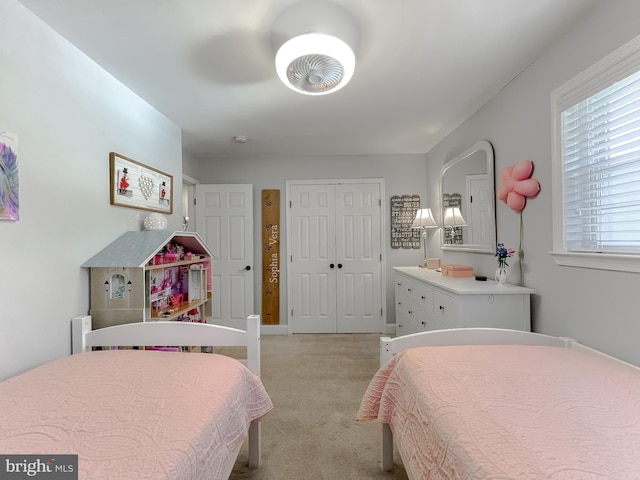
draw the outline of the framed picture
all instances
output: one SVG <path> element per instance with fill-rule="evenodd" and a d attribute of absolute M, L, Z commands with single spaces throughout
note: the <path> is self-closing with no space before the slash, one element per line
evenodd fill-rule
<path fill-rule="evenodd" d="M 113 205 L 171 214 L 173 210 L 173 176 L 170 175 L 114 152 L 110 152 L 110 203 Z"/>
<path fill-rule="evenodd" d="M 19 221 L 19 189 L 18 166 L 18 135 L 2 130 L 0 130 L 0 220 Z"/>

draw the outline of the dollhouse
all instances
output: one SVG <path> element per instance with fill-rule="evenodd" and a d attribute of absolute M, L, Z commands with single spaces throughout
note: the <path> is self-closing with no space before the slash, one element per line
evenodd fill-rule
<path fill-rule="evenodd" d="M 172 320 L 204 322 L 210 307 L 212 292 L 211 260 L 213 256 L 202 239 L 195 232 L 171 232 L 164 230 L 128 231 L 82 265 L 90 269 L 91 301 L 90 311 L 95 329 L 118 324 L 159 320 Z"/>

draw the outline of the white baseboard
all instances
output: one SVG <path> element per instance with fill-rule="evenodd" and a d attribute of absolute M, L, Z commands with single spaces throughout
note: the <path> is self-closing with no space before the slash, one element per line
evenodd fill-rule
<path fill-rule="evenodd" d="M 288 335 L 288 325 L 261 325 L 260 331 L 262 335 Z"/>
<path fill-rule="evenodd" d="M 288 325 L 261 325 L 260 329 L 261 335 L 289 335 L 289 330 Z M 218 325 L 222 325 L 243 330 L 246 329 L 246 322 L 240 321 L 230 321 L 232 322 L 218 323 Z M 386 324 L 385 335 L 396 335 L 396 324 Z M 210 318 L 207 323 L 213 323 Z"/>
<path fill-rule="evenodd" d="M 288 325 L 261 325 L 260 329 L 261 335 L 288 335 Z M 214 322 L 209 318 L 206 323 L 212 323 L 242 330 L 246 330 L 246 321 L 236 320 L 229 321 L 225 322 Z"/>

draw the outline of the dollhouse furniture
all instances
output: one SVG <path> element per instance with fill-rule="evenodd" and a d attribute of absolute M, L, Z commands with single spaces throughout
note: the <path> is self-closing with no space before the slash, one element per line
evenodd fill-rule
<path fill-rule="evenodd" d="M 441 274 L 434 270 L 416 267 L 394 267 L 395 298 L 396 308 L 396 335 L 404 335 L 433 330 L 466 327 L 494 327 L 530 331 L 530 297 L 535 291 L 531 289 L 512 285 L 498 286 L 496 281 L 477 281 L 473 278 L 458 278 Z"/>
<path fill-rule="evenodd" d="M 572 479 L 576 480 L 601 478 L 622 479 L 638 478 L 640 470 L 640 423 L 637 418 L 640 399 L 640 369 L 568 339 L 514 330 L 483 328 L 462 328 L 419 333 L 395 338 L 381 337 L 380 368 L 364 395 L 358 415 L 359 420 L 377 420 L 382 423 L 383 445 L 382 463 L 385 470 L 393 468 L 393 445 L 395 441 L 409 479 L 441 478 Z"/>
<path fill-rule="evenodd" d="M 78 479 L 132 478 L 162 480 L 220 480 L 228 478 L 244 441 L 248 438 L 249 466 L 258 467 L 260 460 L 260 419 L 272 409 L 272 403 L 260 379 L 260 316 L 247 317 L 246 330 L 201 323 L 166 321 L 133 323 L 92 330 L 90 315 L 72 319 L 73 355 L 56 360 L 0 383 L 0 451 L 4 454 L 78 454 Z M 247 353 L 246 365 L 240 360 L 217 354 L 168 352 L 155 350 L 113 349 L 96 351 L 91 348 L 136 345 L 176 345 L 245 346 Z"/>
<path fill-rule="evenodd" d="M 171 232 L 164 230 L 128 231 L 82 265 L 90 269 L 91 287 L 91 313 L 94 329 L 126 323 L 165 320 L 175 320 L 204 321 L 210 308 L 212 292 L 211 261 L 213 255 L 198 234 L 193 232 Z"/>

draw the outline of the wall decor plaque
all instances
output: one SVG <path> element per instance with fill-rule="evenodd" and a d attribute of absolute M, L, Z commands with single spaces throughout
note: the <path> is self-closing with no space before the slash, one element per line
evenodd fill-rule
<path fill-rule="evenodd" d="M 417 210 L 420 208 L 420 196 L 415 195 L 396 195 L 391 197 L 391 248 L 397 249 L 401 248 L 408 249 L 419 249 L 421 245 L 420 234 L 421 236 L 421 229 L 412 229 L 411 226 L 415 218 Z"/>
<path fill-rule="evenodd" d="M 448 227 L 444 228 L 444 237 L 443 243 L 446 245 L 460 245 L 464 243 L 463 238 L 463 231 L 461 226 L 457 226 L 455 227 Z M 461 208 L 462 204 L 462 195 L 458 193 L 449 194 L 444 192 L 443 197 L 443 209 L 450 207 L 456 207 Z"/>

